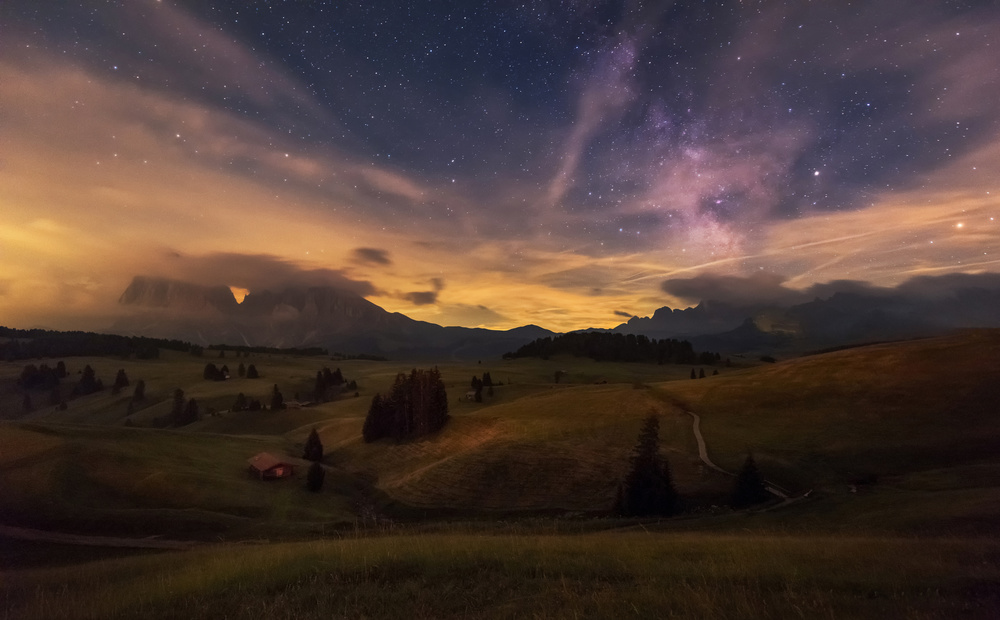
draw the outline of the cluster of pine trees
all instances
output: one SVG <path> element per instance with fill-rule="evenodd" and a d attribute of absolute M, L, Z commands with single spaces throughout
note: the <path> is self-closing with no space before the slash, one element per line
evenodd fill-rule
<path fill-rule="evenodd" d="M 218 381 L 224 381 L 228 379 L 230 375 L 230 372 L 228 366 L 224 364 L 219 368 L 213 363 L 207 363 L 203 372 L 203 377 L 205 380 Z"/>
<path fill-rule="evenodd" d="M 103 389 L 104 385 L 102 380 L 96 377 L 96 373 L 90 365 L 86 365 L 82 372 L 81 378 L 78 383 L 74 388 L 72 392 L 73 396 L 79 396 L 91 394 L 99 391 Z"/>
<path fill-rule="evenodd" d="M 365 442 L 372 442 L 385 437 L 401 440 L 422 436 L 436 431 L 443 427 L 449 418 L 447 394 L 439 370 L 435 368 L 428 370 L 413 369 L 409 375 L 402 373 L 398 374 L 392 387 L 387 395 L 375 394 L 363 427 L 363 437 Z"/>
<path fill-rule="evenodd" d="M 471 381 L 471 386 L 474 392 L 474 396 L 475 402 L 482 402 L 483 398 L 483 391 L 485 387 L 489 396 L 493 396 L 493 381 L 489 372 L 484 372 L 481 378 L 474 375 Z"/>
<path fill-rule="evenodd" d="M 332 372 L 328 367 L 324 367 L 321 371 L 317 371 L 313 396 L 316 403 L 323 403 L 332 400 L 340 393 L 345 390 L 357 390 L 357 382 L 353 380 L 347 383 L 339 367 Z"/>
<path fill-rule="evenodd" d="M 234 404 L 230 407 L 230 411 L 236 412 L 243 411 L 258 411 L 262 410 L 262 404 L 259 399 L 251 398 L 248 399 L 242 392 L 237 395 Z"/>
<path fill-rule="evenodd" d="M 642 335 L 598 332 L 570 333 L 552 337 L 539 338 L 521 347 L 516 352 L 503 354 L 505 359 L 524 357 L 538 357 L 545 359 L 553 355 L 565 354 L 602 361 L 690 364 L 697 363 L 711 364 L 719 359 L 718 354 L 706 352 L 698 355 L 690 342 L 671 339 L 655 340 Z"/>
<path fill-rule="evenodd" d="M 182 389 L 178 388 L 174 390 L 173 399 L 173 403 L 169 420 L 170 424 L 177 427 L 184 426 L 198 420 L 200 416 L 198 403 L 193 397 L 185 401 L 185 395 Z"/>
<path fill-rule="evenodd" d="M 19 387 L 26 389 L 50 389 L 59 385 L 61 379 L 65 378 L 67 374 L 65 363 L 63 361 L 59 361 L 54 369 L 44 363 L 37 367 L 33 364 L 29 364 L 24 367 L 17 382 Z"/>

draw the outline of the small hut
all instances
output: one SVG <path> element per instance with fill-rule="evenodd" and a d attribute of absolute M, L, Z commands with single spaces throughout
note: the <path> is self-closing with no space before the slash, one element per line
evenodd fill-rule
<path fill-rule="evenodd" d="M 276 479 L 286 477 L 293 475 L 294 465 L 277 457 L 272 454 L 266 452 L 262 452 L 253 457 L 248 460 L 250 472 L 262 480 Z"/>

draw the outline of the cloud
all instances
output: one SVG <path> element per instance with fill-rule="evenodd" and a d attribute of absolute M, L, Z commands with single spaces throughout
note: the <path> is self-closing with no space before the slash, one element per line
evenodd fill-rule
<path fill-rule="evenodd" d="M 371 166 L 356 166 L 350 172 L 357 175 L 360 179 L 375 191 L 389 193 L 415 203 L 423 202 L 431 194 L 430 190 L 419 185 L 413 180 L 402 174 L 385 169 L 376 168 Z"/>
<path fill-rule="evenodd" d="M 402 298 L 416 305 L 430 305 L 436 303 L 438 295 L 437 291 L 420 291 L 418 292 L 410 292 L 402 294 Z"/>
<path fill-rule="evenodd" d="M 431 278 L 431 283 L 435 291 L 442 291 L 445 287 L 445 283 L 443 278 L 436 278 Z"/>
<path fill-rule="evenodd" d="M 927 300 L 938 299 L 954 295 L 958 291 L 966 291 L 983 290 L 1000 291 L 1000 274 L 994 273 L 966 274 L 958 273 L 935 276 L 916 276 L 899 285 L 895 290 L 909 296 Z"/>
<path fill-rule="evenodd" d="M 488 328 L 500 325 L 509 325 L 511 319 L 483 305 L 454 304 L 441 307 L 440 312 L 434 322 L 447 326 L 455 325 Z"/>
<path fill-rule="evenodd" d="M 723 275 L 707 273 L 690 278 L 669 279 L 662 282 L 660 286 L 664 292 L 690 302 L 710 300 L 742 305 L 766 302 L 786 302 L 794 298 L 801 298 L 801 293 L 784 287 L 786 277 L 776 274 L 762 272 L 746 277 Z"/>
<path fill-rule="evenodd" d="M 389 265 L 393 262 L 389 257 L 389 251 L 376 248 L 363 248 L 355 248 L 352 252 L 352 261 L 359 263 L 377 265 Z"/>
<path fill-rule="evenodd" d="M 557 205 L 575 182 L 574 177 L 589 142 L 605 123 L 620 115 L 635 96 L 630 76 L 635 64 L 638 51 L 636 43 L 631 37 L 623 35 L 600 52 L 601 59 L 595 71 L 585 85 L 577 103 L 576 119 L 563 148 L 560 167 L 548 186 L 546 199 L 549 206 Z"/>
<path fill-rule="evenodd" d="M 693 303 L 703 301 L 718 301 L 740 306 L 755 306 L 766 305 L 789 306 L 808 302 L 818 298 L 827 299 L 838 294 L 848 294 L 869 297 L 900 297 L 913 301 L 929 301 L 949 298 L 961 293 L 969 293 L 979 291 L 1000 291 L 1000 274 L 994 273 L 962 274 L 954 273 L 935 276 L 923 275 L 911 278 L 894 287 L 876 286 L 868 282 L 843 279 L 814 284 L 804 289 L 794 289 L 786 286 L 787 278 L 776 274 L 760 273 L 745 277 L 704 274 L 692 278 L 667 280 L 661 283 L 661 289 L 665 292 Z"/>
<path fill-rule="evenodd" d="M 614 315 L 628 319 L 631 319 L 634 315 L 631 313 L 623 311 L 617 310 L 616 309 L 613 313 Z"/>
<path fill-rule="evenodd" d="M 343 271 L 334 269 L 310 267 L 274 255 L 258 254 L 219 253 L 196 256 L 170 252 L 160 266 L 167 273 L 151 274 L 207 286 L 234 286 L 247 289 L 253 292 L 263 290 L 279 291 L 286 288 L 305 287 L 332 287 L 365 296 L 378 292 L 371 282 L 352 279 Z"/>

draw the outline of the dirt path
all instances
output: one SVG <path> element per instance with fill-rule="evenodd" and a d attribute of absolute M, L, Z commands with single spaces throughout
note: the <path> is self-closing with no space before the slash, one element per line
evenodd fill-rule
<path fill-rule="evenodd" d="M 708 456 L 706 444 L 700 429 L 700 416 L 694 412 L 686 411 L 693 419 L 693 430 L 698 446 L 699 457 L 706 466 L 716 471 L 734 478 L 736 474 L 723 469 L 713 462 Z M 786 501 L 790 500 L 788 494 L 769 481 L 764 480 L 766 491 L 779 498 Z"/>
<path fill-rule="evenodd" d="M 735 474 L 723 469 L 714 463 L 708 456 L 706 444 L 700 429 L 700 416 L 694 412 L 686 411 L 688 415 L 692 416 L 693 420 L 693 430 L 698 446 L 699 457 L 708 467 L 723 474 L 730 476 L 735 476 Z"/>
<path fill-rule="evenodd" d="M 115 537 L 83 535 L 48 531 L 0 525 L 0 536 L 22 540 L 76 545 L 127 548 L 175 550 L 188 549 L 198 544 L 192 541 L 165 540 L 152 537 L 139 539 Z"/>

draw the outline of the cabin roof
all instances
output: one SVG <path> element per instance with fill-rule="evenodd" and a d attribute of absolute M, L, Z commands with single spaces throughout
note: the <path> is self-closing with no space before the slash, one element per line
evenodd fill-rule
<path fill-rule="evenodd" d="M 253 469 L 262 472 L 266 471 L 274 467 L 284 465 L 293 465 L 285 461 L 268 452 L 262 452 L 247 460 L 248 462 Z"/>

